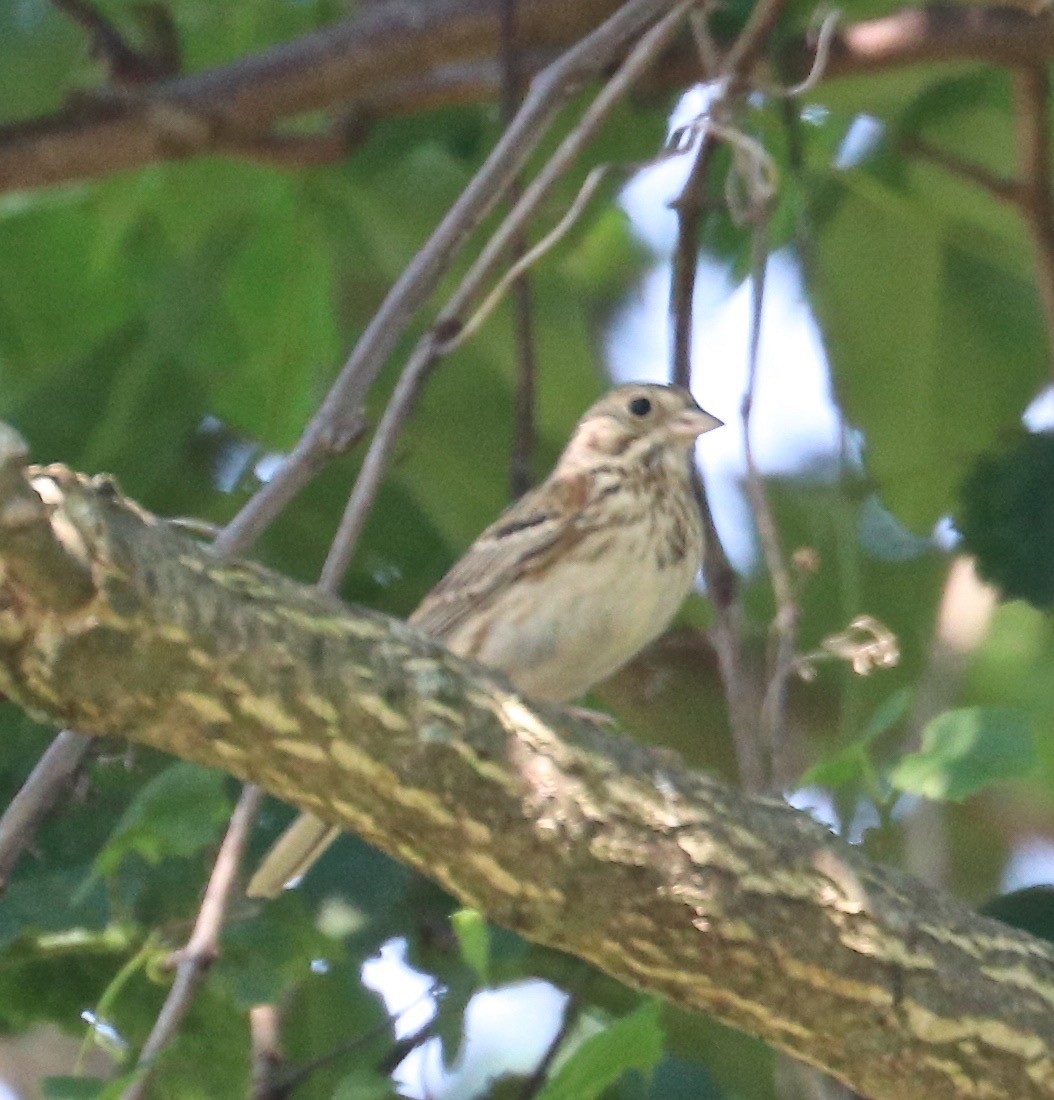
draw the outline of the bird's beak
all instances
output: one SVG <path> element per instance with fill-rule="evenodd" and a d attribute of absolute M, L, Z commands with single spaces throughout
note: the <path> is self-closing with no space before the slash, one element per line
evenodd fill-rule
<path fill-rule="evenodd" d="M 677 437 L 692 440 L 705 433 L 722 426 L 724 422 L 701 408 L 697 407 L 686 409 L 675 417 L 671 424 L 672 431 Z"/>

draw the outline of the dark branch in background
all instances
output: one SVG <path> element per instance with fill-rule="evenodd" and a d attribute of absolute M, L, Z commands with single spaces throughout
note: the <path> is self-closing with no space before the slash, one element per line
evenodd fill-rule
<path fill-rule="evenodd" d="M 339 1044 L 331 1050 L 302 1064 L 274 1070 L 269 1082 L 269 1090 L 265 1096 L 258 1097 L 254 1096 L 253 1100 L 287 1100 L 318 1071 L 351 1054 L 359 1053 L 372 1042 L 391 1033 L 393 1025 L 408 1009 L 389 1020 L 385 1019 L 365 1032 Z M 432 1037 L 437 1025 L 434 1016 L 412 1033 L 394 1041 L 375 1066 L 379 1075 L 389 1076 L 412 1051 Z M 428 996 L 434 995 L 435 990 L 429 990 Z"/>
<path fill-rule="evenodd" d="M 1045 320 L 1048 339 L 1049 369 L 1054 377 L 1054 195 L 1052 177 L 1049 96 L 1049 79 L 1045 68 L 1033 66 L 1013 71 L 1014 111 L 1017 135 L 1019 170 L 1022 180 L 1023 215 L 1033 243 L 1037 288 Z"/>
<path fill-rule="evenodd" d="M 1045 68 L 1033 66 L 1012 69 L 1013 107 L 1018 153 L 1018 175 L 1006 177 L 918 138 L 909 138 L 902 145 L 905 152 L 935 165 L 980 188 L 996 199 L 1017 209 L 1032 240 L 1038 297 L 1044 317 L 1048 341 L 1049 369 L 1054 376 L 1054 173 L 1051 160 L 1049 82 Z"/>
<path fill-rule="evenodd" d="M 219 940 L 228 906 L 233 894 L 249 834 L 261 801 L 262 793 L 259 788 L 249 785 L 244 788 L 217 856 L 190 939 L 177 956 L 175 980 L 137 1062 L 138 1076 L 123 1093 L 122 1100 L 142 1100 L 147 1094 L 157 1057 L 176 1035 L 192 1004 L 198 989 L 219 953 Z"/>
<path fill-rule="evenodd" d="M 86 0 L 51 0 L 52 4 L 80 26 L 89 35 L 92 53 L 106 64 L 111 84 L 120 88 L 133 88 L 173 76 L 180 71 L 180 50 L 171 15 L 162 4 L 140 4 L 135 8 L 150 31 L 152 40 L 146 49 L 138 49 L 130 44 L 116 27 L 97 7 Z"/>
<path fill-rule="evenodd" d="M 560 1025 L 538 1064 L 526 1081 L 517 1100 L 533 1100 L 544 1088 L 553 1065 L 565 1042 L 579 1022 L 582 1006 L 581 994 L 575 993 L 568 998 Z"/>
<path fill-rule="evenodd" d="M 765 788 L 765 770 L 756 737 L 755 681 L 748 668 L 743 636 L 744 620 L 739 594 L 739 580 L 729 561 L 718 536 L 701 473 L 696 468 L 694 482 L 706 533 L 703 575 L 715 616 L 710 632 L 728 704 L 729 723 L 741 782 L 747 791 L 759 791 Z M 672 380 L 690 388 L 694 374 L 691 356 L 694 325 L 694 296 L 699 258 L 699 239 L 702 217 L 708 207 L 706 188 L 718 141 L 711 132 L 703 130 L 686 183 L 672 205 L 679 222 L 671 275 Z"/>
<path fill-rule="evenodd" d="M 1024 206 L 1024 186 L 1021 181 L 995 173 L 983 166 L 969 161 L 920 138 L 913 136 L 904 140 L 900 145 L 903 152 L 932 164 L 984 190 L 997 200 L 1016 206 Z"/>
<path fill-rule="evenodd" d="M 515 356 L 515 386 L 513 408 L 513 434 L 510 462 L 510 493 L 513 498 L 521 496 L 533 483 L 533 459 L 535 447 L 536 355 L 533 329 L 532 294 L 529 274 L 525 271 L 515 279 L 510 288 Z M 499 5 L 501 52 L 501 88 L 500 105 L 502 121 L 507 127 L 515 114 L 520 100 L 522 79 L 517 20 L 517 0 L 495 0 Z M 513 239 L 509 255 L 513 265 L 524 256 L 529 244 L 526 232 L 520 230 Z M 517 174 L 508 192 L 511 207 L 522 196 L 522 179 Z"/>
<path fill-rule="evenodd" d="M 280 141 L 275 129 L 282 121 L 311 112 L 356 109 L 368 117 L 415 112 L 447 104 L 496 100 L 500 91 L 498 11 L 493 0 L 392 0 L 371 6 L 364 14 L 233 63 L 158 84 L 133 94 L 84 98 L 49 116 L 0 127 L 0 192 L 93 178 L 155 162 L 252 147 L 253 140 Z M 1016 8 L 941 4 L 911 8 L 843 28 L 834 38 L 824 80 L 927 62 L 975 61 L 1006 66 L 1037 66 L 1054 58 L 1054 17 L 1033 17 Z M 616 0 L 519 0 L 517 26 L 524 78 L 543 69 L 559 51 L 582 37 L 619 6 Z M 698 77 L 698 59 L 687 42 L 664 59 L 653 78 L 654 88 L 675 89 Z M 802 39 L 785 46 L 783 68 L 790 73 L 807 71 L 813 49 Z"/>

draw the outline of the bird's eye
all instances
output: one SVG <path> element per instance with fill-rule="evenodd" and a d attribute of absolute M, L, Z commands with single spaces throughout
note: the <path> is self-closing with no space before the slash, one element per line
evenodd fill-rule
<path fill-rule="evenodd" d="M 637 397 L 630 401 L 628 406 L 629 410 L 634 416 L 643 417 L 647 415 L 652 409 L 652 403 L 647 397 Z"/>

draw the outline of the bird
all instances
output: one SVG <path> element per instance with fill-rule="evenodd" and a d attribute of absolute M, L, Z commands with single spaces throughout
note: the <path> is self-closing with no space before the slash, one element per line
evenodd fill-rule
<path fill-rule="evenodd" d="M 583 414 L 550 475 L 515 502 L 486 528 L 411 614 L 408 621 L 456 654 L 503 671 L 518 691 L 536 699 L 568 704 L 625 664 L 665 629 L 695 584 L 705 548 L 702 517 L 692 485 L 692 456 L 696 439 L 723 423 L 700 407 L 686 387 L 649 383 L 631 383 L 612 388 Z M 280 837 L 249 882 L 250 897 L 272 897 L 305 874 L 341 831 L 304 812 Z"/>

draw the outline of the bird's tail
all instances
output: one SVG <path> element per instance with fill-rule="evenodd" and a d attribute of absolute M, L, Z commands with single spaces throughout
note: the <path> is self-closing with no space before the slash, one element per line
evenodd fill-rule
<path fill-rule="evenodd" d="M 250 897 L 271 898 L 277 896 L 287 885 L 303 876 L 339 836 L 340 830 L 307 813 L 301 813 L 283 833 L 267 853 L 248 884 L 246 893 Z"/>

